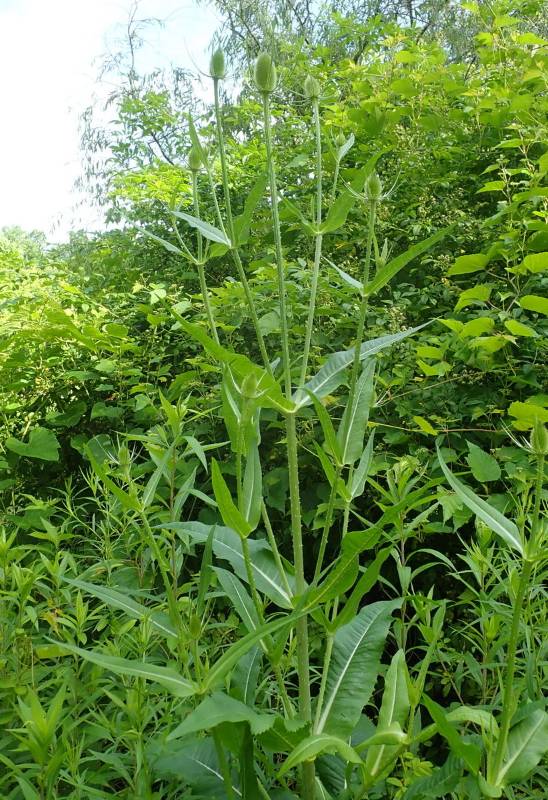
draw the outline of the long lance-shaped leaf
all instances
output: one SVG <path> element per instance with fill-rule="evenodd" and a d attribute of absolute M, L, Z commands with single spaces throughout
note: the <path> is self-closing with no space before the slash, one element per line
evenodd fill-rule
<path fill-rule="evenodd" d="M 496 777 L 496 785 L 501 786 L 506 786 L 517 783 L 525 779 L 548 751 L 548 714 L 541 708 L 536 708 L 533 712 L 511 728 L 508 739 L 506 751 L 506 759 L 499 773 Z"/>
<path fill-rule="evenodd" d="M 297 746 L 288 757 L 277 775 L 281 777 L 290 770 L 304 761 L 311 761 L 318 757 L 321 753 L 335 753 L 339 755 L 348 763 L 361 764 L 362 760 L 356 751 L 343 739 L 333 735 L 323 734 L 315 734 L 307 738 L 297 745 Z"/>
<path fill-rule="evenodd" d="M 231 247 L 231 242 L 224 232 L 218 228 L 192 215 L 182 212 L 171 210 L 170 213 L 183 220 L 196 229 L 206 238 L 211 241 Z"/>
<path fill-rule="evenodd" d="M 218 578 L 224 592 L 227 596 L 249 632 L 256 630 L 260 623 L 256 609 L 249 594 L 239 579 L 233 573 L 215 566 L 214 571 Z"/>
<path fill-rule="evenodd" d="M 379 151 L 371 156 L 365 166 L 360 169 L 348 188 L 342 191 L 341 193 L 332 204 L 324 221 L 320 229 L 321 234 L 333 232 L 342 226 L 345 222 L 350 211 L 356 204 L 356 200 L 365 199 L 361 195 L 365 182 L 374 169 L 378 161 L 383 154 L 389 152 L 390 148 Z"/>
<path fill-rule="evenodd" d="M 212 665 L 203 682 L 203 691 L 207 691 L 218 685 L 248 651 L 252 647 L 263 639 L 285 628 L 289 629 L 293 627 L 297 621 L 306 615 L 309 611 L 300 609 L 262 625 L 252 632 L 248 634 L 233 645 Z"/>
<path fill-rule="evenodd" d="M 375 362 L 372 358 L 367 360 L 363 371 L 358 381 L 351 406 L 347 404 L 337 433 L 337 437 L 342 453 L 342 464 L 351 465 L 363 455 L 363 442 L 369 416 L 374 390 L 374 382 Z"/>
<path fill-rule="evenodd" d="M 268 176 L 266 172 L 260 175 L 256 182 L 247 195 L 244 204 L 244 209 L 242 213 L 234 219 L 234 230 L 238 245 L 244 244 L 247 241 L 252 217 L 255 210 L 264 195 L 268 180 Z"/>
<path fill-rule="evenodd" d="M 343 382 L 346 370 L 353 361 L 354 357 L 354 348 L 344 351 L 339 351 L 332 354 L 314 377 L 304 385 L 303 389 L 298 389 L 293 398 L 297 408 L 300 408 L 311 403 L 310 392 L 320 399 L 331 393 Z M 397 333 L 376 338 L 363 343 L 360 350 L 360 361 L 368 358 L 398 342 L 412 335 L 431 323 L 425 323 L 419 326 Z"/>
<path fill-rule="evenodd" d="M 402 599 L 390 601 L 381 601 L 366 607 L 348 624 L 340 628 L 335 635 L 332 657 L 327 677 L 324 701 L 315 733 L 327 732 L 343 738 L 351 735 L 358 722 L 364 706 L 370 698 L 380 670 L 380 661 L 385 642 L 392 620 L 392 612 L 401 606 Z"/>
<path fill-rule="evenodd" d="M 136 661 L 120 657 L 106 655 L 95 651 L 89 651 L 67 643 L 49 640 L 71 653 L 114 673 L 126 676 L 132 676 L 156 682 L 163 686 L 176 696 L 181 697 L 191 697 L 198 692 L 197 686 L 184 678 L 175 671 L 165 667 L 140 661 Z"/>
<path fill-rule="evenodd" d="M 293 608 L 292 597 L 284 588 L 287 580 L 292 592 L 294 588 L 294 577 L 286 571 L 285 580 L 281 577 L 275 560 L 268 543 L 263 540 L 257 540 L 249 538 L 248 543 L 251 555 L 251 563 L 253 574 L 257 589 L 280 607 L 288 609 Z M 237 533 L 230 528 L 222 526 L 216 526 L 213 542 L 213 550 L 217 558 L 223 559 L 229 562 L 240 579 L 247 582 L 247 574 L 242 549 L 241 540 Z M 210 530 L 210 526 L 197 522 L 187 523 L 168 523 L 158 527 L 177 531 L 183 537 L 186 533 L 195 542 L 205 543 Z"/>
<path fill-rule="evenodd" d="M 222 346 L 209 337 L 203 328 L 198 325 L 190 323 L 175 310 L 168 306 L 172 314 L 178 322 L 180 326 L 187 334 L 200 343 L 211 356 L 231 369 L 234 376 L 242 380 L 248 376 L 253 375 L 256 380 L 257 392 L 259 396 L 255 403 L 260 406 L 273 408 L 285 414 L 295 413 L 295 405 L 286 399 L 279 383 L 262 368 L 252 362 L 246 356 L 233 353 Z"/>
<path fill-rule="evenodd" d="M 233 501 L 231 494 L 219 468 L 217 461 L 213 459 L 211 465 L 212 483 L 216 501 L 223 520 L 227 526 L 237 531 L 239 535 L 245 538 L 251 533 L 252 529 L 248 522 Z"/>
<path fill-rule="evenodd" d="M 406 665 L 404 651 L 400 649 L 394 656 L 386 674 L 383 694 L 377 727 L 379 733 L 390 728 L 395 722 L 403 729 L 410 709 L 408 686 L 409 678 Z M 383 769 L 398 753 L 398 747 L 382 744 L 368 748 L 365 765 L 366 772 L 373 776 L 381 773 Z"/>
<path fill-rule="evenodd" d="M 148 621 L 153 628 L 164 636 L 177 637 L 178 632 L 165 613 L 153 611 L 124 594 L 108 587 L 99 586 L 80 580 L 63 577 L 63 581 L 101 600 L 108 605 L 123 611 L 131 617 L 136 619 Z"/>
<path fill-rule="evenodd" d="M 178 255 L 187 258 L 187 254 L 182 250 L 174 244 L 152 233 L 145 229 L 141 229 L 141 233 L 142 233 L 149 238 L 154 241 L 162 245 L 167 251 Z"/>
<path fill-rule="evenodd" d="M 347 490 L 352 500 L 363 494 L 365 484 L 371 465 L 373 457 L 374 440 L 375 434 L 375 429 L 373 429 L 370 435 L 366 445 L 362 453 L 358 464 L 351 477 L 350 486 L 347 486 Z"/>
<path fill-rule="evenodd" d="M 256 441 L 251 441 L 246 456 L 246 463 L 244 472 L 242 498 L 242 513 L 252 530 L 255 530 L 259 522 L 261 516 L 262 492 L 262 474 L 258 446 Z"/>
<path fill-rule="evenodd" d="M 454 476 L 447 466 L 441 454 L 439 446 L 437 443 L 437 454 L 441 468 L 448 482 L 467 507 L 475 514 L 493 531 L 497 534 L 511 547 L 523 556 L 524 552 L 523 544 L 517 526 L 494 507 L 479 497 L 467 486 Z"/>
<path fill-rule="evenodd" d="M 374 294 L 387 284 L 397 273 L 415 258 L 427 251 L 435 244 L 443 239 L 454 227 L 454 224 L 439 231 L 435 234 L 423 241 L 411 247 L 406 251 L 393 259 L 381 269 L 377 273 L 365 288 L 364 292 L 366 296 L 370 296 Z"/>

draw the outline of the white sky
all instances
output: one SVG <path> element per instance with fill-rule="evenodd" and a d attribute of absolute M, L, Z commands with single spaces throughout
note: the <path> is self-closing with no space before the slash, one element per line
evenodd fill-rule
<path fill-rule="evenodd" d="M 128 19 L 130 0 L 0 0 L 0 226 L 18 225 L 27 230 L 36 229 L 44 231 L 52 241 L 65 240 L 69 230 L 79 227 L 91 229 L 100 227 L 100 217 L 90 207 L 76 208 L 79 198 L 72 187 L 80 172 L 81 160 L 78 137 L 78 114 L 88 105 L 96 89 L 97 59 L 107 51 L 115 50 Z M 185 67 L 206 70 L 209 61 L 208 44 L 220 20 L 203 2 L 198 6 L 191 0 L 140 0 L 138 18 L 156 17 L 166 20 L 166 27 L 152 26 L 145 34 L 146 44 L 138 57 L 137 68 L 147 69 L 172 63 Z"/>

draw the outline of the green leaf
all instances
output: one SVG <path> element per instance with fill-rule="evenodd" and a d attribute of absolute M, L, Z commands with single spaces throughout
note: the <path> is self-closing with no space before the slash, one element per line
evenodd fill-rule
<path fill-rule="evenodd" d="M 524 309 L 545 315 L 548 315 L 548 299 L 537 295 L 527 295 L 522 297 L 519 301 L 520 306 Z"/>
<path fill-rule="evenodd" d="M 218 578 L 224 592 L 249 632 L 256 630 L 260 623 L 255 606 L 249 594 L 239 579 L 233 573 L 215 566 L 214 571 Z"/>
<path fill-rule="evenodd" d="M 481 756 L 481 749 L 476 745 L 465 742 L 453 724 L 448 720 L 444 711 L 441 707 L 427 696 L 423 695 L 421 701 L 424 704 L 435 723 L 440 734 L 445 738 L 454 754 L 464 760 L 473 774 L 477 773 L 480 764 Z"/>
<path fill-rule="evenodd" d="M 144 235 L 160 244 L 169 252 L 174 253 L 180 256 L 187 258 L 187 254 L 186 254 L 178 247 L 172 243 L 150 232 L 145 229 L 140 229 Z"/>
<path fill-rule="evenodd" d="M 352 406 L 346 405 L 337 434 L 337 438 L 342 458 L 342 464 L 351 465 L 363 455 L 363 443 L 373 397 L 374 387 L 375 359 L 371 358 L 366 360 L 363 371 L 356 385 Z"/>
<path fill-rule="evenodd" d="M 234 231 L 237 244 L 244 244 L 248 239 L 251 221 L 256 208 L 264 195 L 268 181 L 268 175 L 266 172 L 260 175 L 256 182 L 247 195 L 245 199 L 243 212 L 234 219 Z"/>
<path fill-rule="evenodd" d="M 287 772 L 304 761 L 314 761 L 321 753 L 337 753 L 348 763 L 361 764 L 362 760 L 356 751 L 345 741 L 337 736 L 325 734 L 314 734 L 301 741 L 291 753 L 286 760 L 278 774 L 279 779 L 284 776 Z"/>
<path fill-rule="evenodd" d="M 401 606 L 401 598 L 393 601 L 383 601 L 372 604 L 362 609 L 350 623 L 338 629 L 335 635 L 332 656 L 328 672 L 324 700 L 316 729 L 317 733 L 328 733 L 343 737 L 349 737 L 359 721 L 363 708 L 369 700 L 380 670 L 380 661 L 386 639 L 392 620 L 392 612 Z"/>
<path fill-rule="evenodd" d="M 458 311 L 472 304 L 484 303 L 488 301 L 492 288 L 490 285 L 482 285 L 480 284 L 461 292 L 458 300 L 455 306 L 455 311 Z"/>
<path fill-rule="evenodd" d="M 481 449 L 476 445 L 468 441 L 467 443 L 469 452 L 466 460 L 469 466 L 475 479 L 482 483 L 499 480 L 501 475 L 501 470 L 499 465 L 495 458 Z"/>
<path fill-rule="evenodd" d="M 484 269 L 489 262 L 489 257 L 482 253 L 475 253 L 458 257 L 448 271 L 449 276 L 472 273 Z"/>
<path fill-rule="evenodd" d="M 373 429 L 370 435 L 367 443 L 362 453 L 357 467 L 353 472 L 351 482 L 349 489 L 349 495 L 352 500 L 363 494 L 365 483 L 370 469 L 373 456 L 375 429 Z"/>
<path fill-rule="evenodd" d="M 430 422 L 420 415 L 416 415 L 411 417 L 418 426 L 422 432 L 431 435 L 437 435 L 437 430 L 432 426 Z"/>
<path fill-rule="evenodd" d="M 123 611 L 130 617 L 144 621 L 148 621 L 155 630 L 164 636 L 177 637 L 178 633 L 166 614 L 151 610 L 124 594 L 108 587 L 95 585 L 78 579 L 70 579 L 62 576 L 63 581 L 97 598 L 110 606 Z"/>
<path fill-rule="evenodd" d="M 548 268 L 548 252 L 541 252 L 527 255 L 515 270 L 519 274 L 526 272 L 534 273 L 539 273 Z"/>
<path fill-rule="evenodd" d="M 135 661 L 119 657 L 106 655 L 95 651 L 90 651 L 62 642 L 53 642 L 65 650 L 105 669 L 124 676 L 132 676 L 156 682 L 168 689 L 172 694 L 178 697 L 190 697 L 196 694 L 198 690 L 196 686 L 173 670 L 165 667 L 140 661 Z"/>
<path fill-rule="evenodd" d="M 290 630 L 298 620 L 308 613 L 303 610 L 297 610 L 262 625 L 254 631 L 248 634 L 231 646 L 224 653 L 210 668 L 204 680 L 203 691 L 208 691 L 222 682 L 244 655 L 256 644 L 267 637 L 284 629 Z"/>
<path fill-rule="evenodd" d="M 464 324 L 459 333 L 460 338 L 466 338 L 479 336 L 485 333 L 488 333 L 493 330 L 495 324 L 493 319 L 489 317 L 479 317 L 468 321 Z"/>
<path fill-rule="evenodd" d="M 536 331 L 531 327 L 513 319 L 504 321 L 505 327 L 515 336 L 532 337 L 536 337 L 537 335 Z"/>
<path fill-rule="evenodd" d="M 294 586 L 294 577 L 286 571 L 285 580 L 281 577 L 275 560 L 268 543 L 264 540 L 257 540 L 249 538 L 248 543 L 251 556 L 253 576 L 258 590 L 279 606 L 288 609 L 293 607 L 291 595 L 284 589 L 286 580 L 293 592 Z M 228 561 L 239 578 L 247 583 L 247 573 L 243 556 L 241 537 L 231 528 L 216 525 L 213 543 L 213 550 L 217 558 Z M 170 523 L 159 526 L 165 529 L 172 529 L 188 535 L 195 541 L 205 543 L 207 539 L 211 526 L 196 522 Z"/>
<path fill-rule="evenodd" d="M 548 714 L 541 708 L 535 708 L 531 713 L 511 728 L 508 738 L 505 760 L 496 779 L 497 785 L 508 786 L 523 781 L 536 766 L 548 750 Z"/>
<path fill-rule="evenodd" d="M 222 723 L 234 723 L 245 722 L 249 724 L 254 735 L 258 735 L 272 726 L 276 715 L 258 712 L 236 699 L 218 691 L 202 701 L 167 737 L 168 741 L 213 728 Z"/>
<path fill-rule="evenodd" d="M 245 538 L 252 532 L 252 527 L 234 503 L 230 492 L 223 477 L 219 467 L 217 461 L 213 459 L 211 465 L 212 484 L 216 501 L 223 520 L 226 525 L 234 530 L 241 536 Z"/>
<path fill-rule="evenodd" d="M 443 458 L 438 444 L 436 444 L 437 454 L 441 468 L 448 482 L 466 506 L 509 545 L 523 556 L 523 546 L 517 526 L 487 502 L 480 498 L 467 486 L 454 476 L 447 466 Z"/>
<path fill-rule="evenodd" d="M 307 391 L 312 400 L 325 437 L 325 443 L 327 451 L 331 454 L 338 466 L 342 464 L 342 455 L 339 443 L 331 419 L 327 410 L 318 398 L 312 392 Z M 318 453 L 320 459 L 322 454 Z"/>
<path fill-rule="evenodd" d="M 350 211 L 356 204 L 358 198 L 356 195 L 362 192 L 367 178 L 373 170 L 381 156 L 389 151 L 389 148 L 376 153 L 370 158 L 365 166 L 361 168 L 348 189 L 343 190 L 339 196 L 334 200 L 320 229 L 322 234 L 333 232 L 343 226 Z"/>
<path fill-rule="evenodd" d="M 207 239 L 231 248 L 231 242 L 224 232 L 212 225 L 191 215 L 173 210 L 171 210 L 170 213 L 183 220 L 196 229 Z"/>
<path fill-rule="evenodd" d="M 427 239 L 411 247 L 406 251 L 393 259 L 377 272 L 375 276 L 365 288 L 364 292 L 366 296 L 371 296 L 377 292 L 389 282 L 403 268 L 414 259 L 428 250 L 447 235 L 453 229 L 454 224 L 441 230 Z"/>
<path fill-rule="evenodd" d="M 394 656 L 386 674 L 384 688 L 378 720 L 377 729 L 379 733 L 388 729 L 396 722 L 403 729 L 410 710 L 408 686 L 409 677 L 406 664 L 404 651 L 400 649 Z M 382 744 L 369 747 L 365 762 L 365 770 L 372 776 L 380 774 L 385 767 L 395 756 L 399 749 L 397 745 L 393 746 Z"/>
<path fill-rule="evenodd" d="M 478 190 L 477 193 L 494 192 L 503 191 L 506 185 L 504 180 L 498 180 L 496 181 L 491 181 L 484 184 L 483 187 Z"/>
<path fill-rule="evenodd" d="M 329 356 L 325 363 L 314 377 L 306 383 L 303 389 L 298 389 L 293 398 L 298 409 L 310 403 L 310 397 L 307 392 L 314 394 L 317 398 L 321 399 L 331 393 L 343 382 L 346 369 L 354 360 L 354 348 L 344 351 L 339 351 Z M 390 346 L 412 335 L 430 323 L 425 324 L 397 333 L 376 338 L 362 344 L 360 354 L 360 360 L 370 357 Z"/>
<path fill-rule="evenodd" d="M 255 768 L 254 739 L 252 735 L 253 732 L 249 724 L 245 724 L 242 743 L 239 753 L 239 763 L 240 785 L 242 800 L 256 800 L 260 797 L 259 790 L 259 786 Z"/>
<path fill-rule="evenodd" d="M 262 474 L 257 441 L 250 442 L 250 444 L 247 454 L 243 480 L 242 493 L 242 500 L 243 506 L 241 510 L 243 516 L 250 526 L 251 530 L 255 530 L 259 522 L 261 515 L 261 506 L 263 497 L 262 492 Z"/>
<path fill-rule="evenodd" d="M 334 621 L 334 628 L 337 629 L 351 621 L 356 616 L 358 607 L 364 596 L 370 591 L 377 581 L 382 566 L 392 551 L 392 547 L 387 547 L 380 550 L 373 561 L 367 568 L 354 588 L 350 596 Z"/>
<path fill-rule="evenodd" d="M 48 429 L 40 427 L 36 427 L 31 430 L 28 441 L 26 443 L 12 437 L 9 437 L 5 442 L 6 448 L 20 456 L 54 462 L 59 461 L 59 452 L 60 444 L 53 432 Z"/>
<path fill-rule="evenodd" d="M 211 356 L 223 364 L 229 367 L 232 373 L 241 380 L 250 375 L 255 376 L 257 389 L 260 394 L 260 406 L 273 408 L 284 413 L 292 413 L 296 410 L 294 404 L 287 400 L 278 382 L 273 378 L 262 368 L 256 365 L 245 356 L 231 352 L 210 338 L 201 326 L 190 323 L 172 308 L 171 312 L 183 330 L 202 345 Z"/>

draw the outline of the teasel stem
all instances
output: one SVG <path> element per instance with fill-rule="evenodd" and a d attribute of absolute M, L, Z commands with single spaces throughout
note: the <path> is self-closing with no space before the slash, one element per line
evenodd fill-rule
<path fill-rule="evenodd" d="M 312 102 L 316 141 L 316 221 L 315 250 L 311 284 L 308 315 L 305 332 L 304 350 L 300 376 L 299 386 L 305 385 L 314 321 L 319 274 L 322 251 L 323 234 L 319 231 L 322 221 L 322 159 L 321 126 L 319 107 L 319 101 L 316 97 Z"/>
<path fill-rule="evenodd" d="M 488 780 L 496 785 L 503 761 L 506 754 L 508 736 L 512 719 L 515 709 L 514 683 L 516 667 L 516 658 L 522 611 L 534 564 L 536 539 L 540 528 L 540 506 L 544 474 L 545 454 L 538 454 L 537 471 L 535 487 L 535 495 L 530 538 L 527 544 L 523 560 L 522 569 L 514 601 L 512 619 L 506 661 L 506 670 L 503 690 L 502 709 L 499 727 L 499 733 L 492 768 L 489 772 Z"/>
<path fill-rule="evenodd" d="M 252 293 L 245 272 L 237 246 L 232 211 L 224 137 L 222 124 L 219 91 L 219 78 L 213 78 L 216 127 L 219 152 L 220 156 L 222 177 L 228 232 L 228 236 L 231 243 L 231 253 L 241 282 L 243 287 L 249 312 L 251 317 L 262 359 L 266 370 L 271 377 L 273 375 L 264 339 L 260 329 L 258 316 Z"/>
<path fill-rule="evenodd" d="M 286 397 L 290 400 L 292 394 L 288 320 L 287 315 L 283 252 L 282 251 L 275 167 L 272 144 L 270 99 L 268 93 L 263 91 L 262 95 L 264 118 L 264 133 L 267 157 L 278 283 L 284 385 Z M 290 413 L 286 418 L 286 440 L 289 480 L 291 525 L 295 574 L 295 587 L 297 596 L 302 595 L 306 588 L 304 570 L 298 463 L 298 452 L 295 415 Z M 304 721 L 312 721 L 310 686 L 308 641 L 308 626 L 306 616 L 296 622 L 298 679 L 299 689 L 299 714 Z M 306 762 L 301 773 L 303 777 L 302 794 L 303 800 L 314 800 L 315 770 L 313 762 Z"/>
<path fill-rule="evenodd" d="M 355 349 L 349 388 L 349 393 L 347 404 L 351 408 L 354 401 L 355 393 L 359 372 L 361 349 L 364 334 L 368 303 L 368 297 L 364 290 L 369 282 L 372 245 L 373 241 L 377 202 L 373 200 L 370 204 L 366 253 L 363 276 L 364 293 L 361 302 Z M 318 727 L 321 716 L 329 668 L 332 655 L 335 634 L 329 633 L 327 639 L 322 670 L 322 676 L 318 695 L 314 725 L 314 731 L 318 733 Z M 321 570 L 320 554 L 322 561 L 327 541 L 328 527 L 324 527 L 316 571 L 317 576 Z M 342 534 L 342 540 L 348 531 L 350 512 L 350 503 L 346 502 L 344 510 Z M 337 597 L 334 601 L 331 613 L 331 621 L 333 624 L 338 612 L 339 601 Z M 348 414 L 343 432 L 343 439 L 347 437 L 350 421 L 350 414 Z M 349 469 L 349 479 L 347 483 L 351 484 L 354 468 L 352 464 Z M 336 488 L 332 488 L 331 498 L 334 508 L 334 503 Z M 340 474 L 339 468 L 336 472 L 336 481 Z"/>
<path fill-rule="evenodd" d="M 202 263 L 203 251 L 203 240 L 201 232 L 197 230 L 197 251 L 198 261 L 197 268 L 201 292 L 208 322 L 212 336 L 218 345 L 219 339 L 216 325 L 211 305 L 206 281 L 204 264 Z M 200 210 L 198 188 L 198 172 L 193 169 L 192 174 L 193 204 L 194 215 L 199 219 Z"/>

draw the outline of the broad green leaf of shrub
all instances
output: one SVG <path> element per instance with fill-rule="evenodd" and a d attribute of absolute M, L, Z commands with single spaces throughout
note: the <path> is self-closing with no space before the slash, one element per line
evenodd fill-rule
<path fill-rule="evenodd" d="M 499 480 L 501 475 L 501 470 L 499 465 L 495 458 L 490 454 L 486 452 L 473 443 L 467 442 L 469 453 L 466 460 L 475 479 L 482 483 Z"/>
<path fill-rule="evenodd" d="M 516 401 L 511 404 L 508 410 L 509 415 L 516 418 L 514 426 L 520 430 L 526 430 L 534 426 L 536 419 L 544 423 L 548 423 L 548 409 L 544 405 L 531 399 L 526 402 Z"/>
<path fill-rule="evenodd" d="M 519 303 L 523 309 L 546 315 L 548 315 L 548 299 L 537 295 L 527 295 L 520 298 Z"/>
<path fill-rule="evenodd" d="M 9 450 L 20 456 L 54 462 L 59 461 L 59 452 L 60 444 L 54 433 L 46 428 L 38 427 L 31 430 L 27 443 L 23 442 L 13 437 L 9 437 L 4 444 Z"/>
<path fill-rule="evenodd" d="M 489 259 L 487 255 L 482 253 L 474 253 L 457 257 L 454 263 L 448 270 L 448 276 L 473 273 L 483 269 L 487 266 Z"/>
<path fill-rule="evenodd" d="M 520 337 L 536 337 L 537 335 L 536 331 L 531 327 L 513 319 L 509 320 L 506 320 L 504 324 L 507 329 L 512 335 Z"/>
<path fill-rule="evenodd" d="M 542 272 L 548 268 L 548 252 L 539 252 L 541 253 L 528 254 L 523 260 L 520 265 L 513 270 L 517 273 L 520 274 L 528 272 L 533 274 Z"/>
<path fill-rule="evenodd" d="M 470 305 L 487 302 L 490 296 L 492 286 L 479 284 L 475 286 L 463 291 L 460 295 L 455 307 L 455 311 L 458 311 Z"/>

